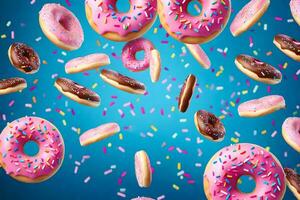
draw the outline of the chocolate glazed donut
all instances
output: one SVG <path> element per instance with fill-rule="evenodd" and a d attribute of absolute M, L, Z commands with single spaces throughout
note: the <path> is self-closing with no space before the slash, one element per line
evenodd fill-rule
<path fill-rule="evenodd" d="M 55 82 L 55 87 L 66 96 L 79 103 L 90 106 L 95 107 L 99 106 L 100 104 L 100 98 L 98 94 L 87 88 L 69 79 L 65 78 L 57 78 L 57 80 Z"/>
<path fill-rule="evenodd" d="M 300 199 L 300 175 L 296 173 L 293 169 L 288 168 L 284 168 L 284 171 L 286 176 L 287 184 L 290 189 L 293 193 L 297 199 Z"/>
<path fill-rule="evenodd" d="M 291 37 L 287 35 L 281 34 L 277 34 L 274 38 L 273 43 L 284 53 L 288 56 L 297 61 L 300 61 L 300 41 L 298 41 Z"/>
<path fill-rule="evenodd" d="M 0 95 L 7 94 L 23 90 L 24 89 L 27 87 L 27 83 L 25 79 L 17 77 L 12 78 L 4 79 L 0 80 Z"/>
<path fill-rule="evenodd" d="M 146 91 L 144 84 L 134 79 L 121 74 L 115 71 L 111 70 L 103 69 L 101 72 L 100 76 L 104 81 L 117 88 L 124 91 L 135 94 L 144 94 Z"/>
<path fill-rule="evenodd" d="M 282 75 L 281 72 L 269 64 L 261 61 L 251 56 L 242 54 L 238 55 L 235 59 L 235 63 L 239 70 L 240 70 L 245 74 L 254 80 L 269 84 L 276 84 L 280 83 L 282 79 Z"/>
<path fill-rule="evenodd" d="M 17 69 L 22 72 L 27 74 L 31 74 L 35 73 L 39 70 L 40 64 L 40 59 L 37 53 L 34 49 L 27 45 L 26 44 L 17 42 L 18 43 L 13 43 L 9 48 L 8 53 L 9 59 L 12 65 Z"/>
<path fill-rule="evenodd" d="M 219 118 L 218 118 L 213 114 L 204 110 L 200 110 L 194 114 L 194 122 L 197 129 L 199 133 L 200 133 L 205 137 L 213 141 L 221 141 L 224 139 L 225 133 L 225 128 Z"/>
<path fill-rule="evenodd" d="M 184 112 L 188 109 L 190 102 L 191 96 L 192 98 L 193 93 L 196 83 L 197 80 L 195 76 L 191 74 L 186 78 L 186 79 L 184 84 L 181 89 L 180 95 L 179 96 L 178 107 L 179 111 Z"/>

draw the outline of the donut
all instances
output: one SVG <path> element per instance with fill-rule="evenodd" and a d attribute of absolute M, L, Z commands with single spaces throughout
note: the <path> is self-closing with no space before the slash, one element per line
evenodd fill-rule
<path fill-rule="evenodd" d="M 298 117 L 289 117 L 283 122 L 282 129 L 282 133 L 283 137 L 288 144 L 294 149 L 298 152 L 300 153 L 300 118 Z"/>
<path fill-rule="evenodd" d="M 238 107 L 238 112 L 241 117 L 257 117 L 267 115 L 272 113 L 278 110 L 282 109 L 286 107 L 284 97 L 283 97 L 279 95 L 268 95 L 270 96 L 265 96 L 261 98 L 257 99 L 255 99 L 241 103 Z"/>
<path fill-rule="evenodd" d="M 59 91 L 67 97 L 81 104 L 89 106 L 96 107 L 100 105 L 100 98 L 98 94 L 87 88 L 69 79 L 65 78 L 57 78 L 54 85 Z"/>
<path fill-rule="evenodd" d="M 84 40 L 84 36 L 82 28 L 80 23 L 76 16 L 70 11 L 64 7 L 59 4 L 52 3 L 48 3 L 43 6 L 39 13 L 39 23 L 42 30 L 46 37 L 53 43 L 57 46 L 65 50 L 75 50 L 80 48 Z"/>
<path fill-rule="evenodd" d="M 105 123 L 107 124 L 103 124 L 95 128 L 89 130 L 83 133 L 79 138 L 81 146 L 86 146 L 104 139 L 109 137 L 119 132 L 120 132 L 120 128 L 118 124 L 116 123 Z"/>
<path fill-rule="evenodd" d="M 290 4 L 290 7 L 291 13 L 297 24 L 300 25 L 300 18 L 299 14 L 300 10 L 299 7 L 300 9 L 300 1 L 298 0 L 291 0 L 289 6 Z"/>
<path fill-rule="evenodd" d="M 197 44 L 185 44 L 189 50 L 190 52 L 200 65 L 205 69 L 209 69 L 211 65 L 211 62 L 209 58 L 202 48 Z"/>
<path fill-rule="evenodd" d="M 206 166 L 204 174 L 204 188 L 205 194 L 208 200 L 239 200 L 259 199 L 260 200 L 267 199 L 282 200 L 285 193 L 285 187 L 286 187 L 284 171 L 280 163 L 274 155 L 263 148 L 254 144 L 244 143 L 236 144 L 224 148 L 218 151 L 210 160 Z M 237 185 L 239 178 L 244 175 L 252 177 L 256 184 L 255 190 L 249 193 L 244 193 L 238 189 Z"/>
<path fill-rule="evenodd" d="M 19 181 L 27 183 L 36 183 L 44 181 L 53 176 L 59 169 L 63 161 L 65 149 L 63 139 L 58 129 L 53 124 L 46 120 L 38 117 L 22 117 L 10 123 L 9 122 L 0 135 L 0 164 L 9 176 Z M 39 149 L 38 154 L 31 156 L 26 154 L 23 150 L 25 143 L 33 141 L 38 145 Z"/>
<path fill-rule="evenodd" d="M 193 74 L 190 74 L 186 79 L 181 89 L 181 91 L 179 97 L 178 104 L 178 108 L 180 112 L 186 112 L 189 106 L 191 97 L 192 97 L 194 89 L 196 85 L 197 79 Z"/>
<path fill-rule="evenodd" d="M 151 49 L 150 55 L 150 59 L 149 63 L 150 67 L 150 74 L 151 80 L 153 83 L 158 81 L 160 76 L 161 70 L 161 63 L 160 54 L 158 50 L 154 49 L 152 51 Z"/>
<path fill-rule="evenodd" d="M 149 40 L 142 38 L 138 38 L 127 43 L 122 50 L 122 61 L 125 67 L 131 71 L 136 72 L 142 71 L 147 69 L 148 67 L 149 69 L 150 60 L 150 56 L 151 52 L 154 48 L 153 44 Z M 136 53 L 139 51 L 144 51 L 144 58 L 141 60 L 137 60 L 136 57 Z"/>
<path fill-rule="evenodd" d="M 21 91 L 26 88 L 27 88 L 27 84 L 26 80 L 22 78 L 15 77 L 13 78 L 4 79 L 0 80 L 0 95 L 8 94 L 16 92 Z"/>
<path fill-rule="evenodd" d="M 264 14 L 267 10 L 270 4 L 270 0 L 250 0 L 237 14 L 233 20 L 230 26 L 230 30 L 233 36 L 237 36 L 241 34 L 251 28 Z"/>
<path fill-rule="evenodd" d="M 217 141 L 218 142 L 223 140 L 226 132 L 225 128 L 223 124 L 218 117 L 217 117 L 213 114 L 204 110 L 198 110 L 194 115 L 194 122 L 197 129 L 199 133 L 200 133 L 206 138 L 213 141 Z"/>
<path fill-rule="evenodd" d="M 18 42 L 14 42 L 16 43 L 11 44 L 8 50 L 8 56 L 11 63 L 16 69 L 26 74 L 33 74 L 37 72 L 39 70 L 40 66 L 40 59 L 38 53 L 31 47 L 23 43 Z"/>
<path fill-rule="evenodd" d="M 102 66 L 109 65 L 110 63 L 110 59 L 108 55 L 100 53 L 94 53 L 96 54 L 92 54 L 82 57 L 78 57 L 71 60 L 66 63 L 65 68 L 66 73 L 70 74 L 87 71 L 88 70 L 96 69 Z"/>
<path fill-rule="evenodd" d="M 156 0 L 129 0 L 130 4 L 130 10 L 126 13 L 117 12 L 116 4 L 117 0 L 86 0 L 85 3 L 86 16 L 90 25 L 97 33 L 101 35 L 107 39 L 120 42 L 121 41 L 129 41 L 141 37 L 153 24 L 156 18 L 157 3 Z"/>
<path fill-rule="evenodd" d="M 166 0 L 158 0 L 158 12 L 161 23 L 168 33 L 170 35 L 174 38 L 184 43 L 195 44 L 199 44 L 207 42 L 211 40 L 221 33 L 228 21 L 231 11 L 231 4 L 230 0 L 224 0 L 220 1 L 212 0 L 200 1 L 202 4 L 202 10 L 199 16 L 191 16 L 188 12 L 188 4 L 193 0 L 178 0 L 174 1 Z"/>
<path fill-rule="evenodd" d="M 131 199 L 132 200 L 155 200 L 155 199 L 147 197 L 139 197 Z"/>
<path fill-rule="evenodd" d="M 135 153 L 135 173 L 139 187 L 148 187 L 151 185 L 152 177 L 151 167 L 149 158 L 146 152 L 142 150 Z"/>
<path fill-rule="evenodd" d="M 294 195 L 298 200 L 300 199 L 300 175 L 296 173 L 293 169 L 288 168 L 284 168 L 284 170 L 286 177 L 286 181 L 287 185 Z"/>
<path fill-rule="evenodd" d="M 116 88 L 129 93 L 136 94 L 145 94 L 146 90 L 146 89 L 143 83 L 139 82 L 136 80 L 129 77 L 123 75 L 117 72 L 116 71 L 103 69 L 101 72 L 100 77 L 106 82 Z"/>
<path fill-rule="evenodd" d="M 291 37 L 283 34 L 277 34 L 274 38 L 273 42 L 278 48 L 280 50 L 285 54 L 291 58 L 295 60 L 300 62 L 300 41 L 298 41 Z M 300 4 L 299 5 L 300 7 Z"/>
<path fill-rule="evenodd" d="M 240 54 L 242 55 L 238 55 L 235 59 L 235 63 L 238 69 L 246 75 L 253 79 L 254 80 L 264 83 L 269 84 L 278 84 L 282 81 L 282 76 L 281 72 L 269 64 L 261 61 L 255 58 L 248 55 L 246 55 Z"/>

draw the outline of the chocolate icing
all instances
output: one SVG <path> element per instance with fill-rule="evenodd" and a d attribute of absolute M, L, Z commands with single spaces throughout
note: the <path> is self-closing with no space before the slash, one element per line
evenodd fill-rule
<path fill-rule="evenodd" d="M 259 77 L 261 78 L 274 79 L 281 79 L 282 77 L 281 73 L 275 68 L 272 66 L 253 57 L 246 55 L 238 55 L 236 58 L 237 61 L 246 69 L 254 73 Z"/>
<path fill-rule="evenodd" d="M 289 183 L 296 189 L 299 194 L 300 194 L 300 175 L 296 173 L 293 169 L 288 168 L 284 168 L 284 171 L 286 175 L 286 177 Z"/>
<path fill-rule="evenodd" d="M 199 110 L 195 115 L 195 122 L 197 127 L 201 134 L 210 138 L 213 140 L 218 140 L 224 138 L 226 132 L 224 126 L 220 120 L 219 118 L 218 118 L 213 114 L 204 110 Z"/>
<path fill-rule="evenodd" d="M 3 90 L 11 87 L 15 87 L 21 84 L 26 84 L 26 80 L 22 78 L 15 77 L 15 78 L 4 79 L 0 80 L 0 89 Z"/>
<path fill-rule="evenodd" d="M 181 112 L 185 112 L 189 106 L 191 97 L 192 97 L 193 92 L 196 82 L 196 77 L 194 75 L 190 74 L 186 79 L 184 84 L 181 89 L 180 95 L 179 96 L 178 107 Z M 185 94 L 184 96 L 182 95 Z"/>
<path fill-rule="evenodd" d="M 13 43 L 10 48 L 10 53 L 9 51 L 11 61 L 14 66 L 19 70 L 25 73 L 34 73 L 38 71 L 40 66 L 40 60 L 38 55 L 36 51 L 32 48 L 25 44 L 21 43 Z"/>
<path fill-rule="evenodd" d="M 57 78 L 56 83 L 56 84 L 60 86 L 64 92 L 68 92 L 73 94 L 77 96 L 81 99 L 83 99 L 96 102 L 100 102 L 100 98 L 98 94 L 84 87 L 73 81 L 66 78 Z"/>
<path fill-rule="evenodd" d="M 281 48 L 285 50 L 287 50 L 291 51 L 297 55 L 300 55 L 300 41 L 298 41 L 293 38 L 292 38 L 289 36 L 282 34 L 277 34 L 274 39 L 275 39 L 275 41 L 279 43 Z"/>
<path fill-rule="evenodd" d="M 137 90 L 145 90 L 145 85 L 129 77 L 123 75 L 117 72 L 116 71 L 103 69 L 101 72 L 101 76 L 102 75 L 109 79 L 117 82 L 121 85 L 132 88 L 132 89 Z"/>

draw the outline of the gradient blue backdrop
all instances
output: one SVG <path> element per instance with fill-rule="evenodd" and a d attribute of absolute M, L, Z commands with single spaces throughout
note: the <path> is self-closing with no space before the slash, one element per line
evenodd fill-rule
<path fill-rule="evenodd" d="M 163 70 L 159 83 L 152 84 L 147 71 L 139 73 L 130 73 L 118 58 L 125 43 L 118 43 L 106 40 L 93 31 L 86 21 L 83 0 L 70 0 L 71 7 L 64 1 L 37 0 L 32 6 L 29 0 L 1 1 L 0 40 L 0 78 L 18 76 L 26 78 L 29 87 L 22 92 L 0 97 L 0 129 L 4 128 L 7 122 L 26 115 L 36 115 L 52 121 L 60 130 L 65 140 L 66 154 L 64 162 L 59 172 L 48 181 L 38 184 L 26 184 L 18 182 L 8 176 L 0 168 L 0 199 L 106 199 L 123 199 L 116 195 L 120 188 L 126 188 L 126 200 L 138 196 L 149 196 L 155 198 L 162 195 L 171 200 L 184 200 L 205 199 L 202 183 L 202 178 L 205 166 L 212 155 L 221 148 L 232 143 L 231 138 L 236 136 L 234 132 L 240 133 L 240 142 L 250 142 L 269 148 L 278 157 L 284 167 L 299 168 L 299 154 L 287 145 L 281 135 L 281 125 L 285 118 L 294 115 L 299 116 L 297 109 L 300 100 L 299 83 L 295 74 L 299 67 L 299 63 L 293 61 L 278 50 L 272 43 L 273 36 L 278 33 L 284 33 L 300 39 L 300 27 L 295 23 L 287 23 L 287 19 L 292 18 L 287 0 L 273 0 L 268 11 L 251 30 L 236 38 L 231 35 L 228 26 L 218 38 L 202 46 L 210 57 L 214 71 L 202 69 L 189 53 L 181 57 L 183 44 L 171 38 L 166 38 L 166 32 L 159 27 L 160 23 L 158 18 L 152 28 L 144 36 L 153 42 L 162 55 L 162 66 L 169 70 Z M 277 67 L 281 64 L 288 63 L 288 67 L 282 71 L 284 77 L 282 83 L 271 87 L 271 94 L 280 94 L 286 98 L 287 109 L 260 118 L 250 119 L 238 117 L 237 108 L 226 104 L 239 98 L 243 101 L 269 94 L 266 85 L 251 80 L 235 68 L 234 57 L 241 52 L 253 55 L 254 50 L 258 52 L 257 57 Z M 44 4 L 50 2 L 60 3 L 70 9 L 79 19 L 85 32 L 85 41 L 80 49 L 63 55 L 62 50 L 53 45 L 42 33 L 38 21 L 38 12 Z M 57 62 L 57 58 L 66 61 L 72 58 L 95 52 L 104 52 L 111 56 L 111 64 L 105 68 L 118 70 L 145 83 L 149 92 L 148 96 L 137 96 L 125 93 L 109 86 L 100 79 L 98 71 L 91 71 L 86 74 L 65 75 L 64 64 Z M 90 88 L 95 83 L 99 83 L 95 90 L 102 98 L 101 106 L 97 108 L 83 106 L 64 97 L 58 98 L 60 94 L 53 86 L 53 74 L 70 78 Z M 220 116 L 222 108 L 232 113 L 233 117 L 228 116 L 223 120 L 227 133 L 224 141 L 219 143 L 210 142 L 198 134 L 194 127 L 193 114 L 200 109 L 206 109 Z M 25 42 L 35 48 L 47 63 L 42 65 L 38 73 L 31 75 L 24 75 L 10 65 L 7 55 L 8 46 L 15 41 Z M 123 140 L 119 139 L 118 135 L 86 147 L 80 147 L 78 136 L 71 128 L 80 128 L 81 132 L 109 121 L 117 121 L 122 128 Z M 153 182 L 150 188 L 146 189 L 139 188 L 135 179 L 133 161 L 134 152 L 144 148 L 150 156 L 154 169 Z M 172 106 L 177 106 L 176 98 L 180 92 L 179 87 L 190 72 L 197 76 L 201 93 L 196 89 L 189 110 L 184 114 L 177 111 L 171 112 Z M 187 184 L 187 178 L 181 179 L 177 175 L 179 161 L 185 172 L 190 174 L 196 184 Z M 231 16 L 229 24 L 239 9 L 249 1 L 245 0 L 232 0 L 234 11 Z M 75 161 L 81 161 L 82 155 L 91 155 L 90 159 L 85 161 L 79 168 L 78 174 L 74 174 Z M 130 109 L 122 107 L 125 102 L 133 102 L 136 116 L 130 115 Z M 176 151 L 167 151 L 170 146 L 186 150 L 188 154 L 181 154 Z M 117 165 L 113 172 L 105 177 L 102 173 L 113 165 Z M 225 70 L 219 78 L 215 75 L 221 65 Z M 224 49 L 228 48 L 227 57 L 218 52 L 217 48 Z M 124 171 L 128 172 L 119 186 L 118 179 Z M 141 133 L 153 132 L 154 137 L 141 137 Z M 285 199 L 295 199 L 287 188 Z M 249 48 L 249 36 L 253 36 L 254 46 Z M 122 109 L 126 115 L 122 119 L 118 113 L 118 109 Z M 260 86 L 255 95 L 252 91 L 255 85 Z M 248 90 L 248 94 L 237 96 L 242 90 Z M 60 109 L 65 112 L 65 116 L 60 115 L 55 109 Z M 108 109 L 106 117 L 101 115 L 104 108 Z M 15 40 L 10 39 L 11 31 L 15 32 Z M 155 132 L 149 126 L 153 124 L 159 130 Z M 177 191 L 172 188 L 173 183 L 181 188 Z M 279 131 L 275 137 L 271 138 L 272 131 Z M 140 111 L 141 106 L 146 109 L 145 116 Z M 203 139 L 202 143 L 196 144 L 197 137 Z M 123 153 L 117 149 L 122 146 L 127 152 Z M 84 179 L 89 176 L 91 180 L 85 185 Z M 217 91 L 216 86 L 224 86 L 223 90 Z M 106 146 L 108 150 L 106 155 L 101 149 Z M 156 111 L 152 114 L 148 113 L 153 106 Z M 186 124 L 178 121 L 183 118 L 187 119 Z M 170 92 L 165 89 L 171 83 L 172 85 Z M 32 108 L 25 108 L 26 103 L 32 104 Z M 76 112 L 75 117 L 70 113 L 71 108 Z M 265 56 L 268 51 L 274 52 L 271 56 Z M 8 105 L 12 100 L 16 101 L 12 107 Z M 201 163 L 203 167 L 195 167 L 195 163 Z M 165 112 L 163 117 L 159 111 L 163 108 Z M 202 149 L 203 155 L 198 155 L 198 149 Z M 234 99 L 230 97 L 233 92 L 237 93 Z M 281 17 L 283 21 L 277 21 L 274 17 Z M 37 103 L 32 102 L 33 95 L 37 99 Z M 45 108 L 51 108 L 52 112 L 45 112 Z M 176 139 L 172 138 L 173 133 L 178 133 Z M 158 28 L 157 34 L 153 34 L 154 28 Z M 181 129 L 188 129 L 188 133 L 183 133 Z M 267 131 L 266 135 L 261 134 L 262 129 Z M 7 117 L 5 122 L 2 117 L 3 113 Z M 101 46 L 97 45 L 96 40 L 100 40 Z M 11 21 L 11 25 L 7 27 L 7 21 Z M 267 23 L 267 31 L 262 27 Z M 123 128 L 127 126 L 131 126 L 127 131 Z M 161 40 L 169 41 L 162 45 Z M 38 84 L 32 83 L 38 78 Z M 168 83 L 161 83 L 166 78 Z M 250 87 L 245 83 L 250 80 Z M 118 99 L 111 99 L 114 94 Z M 184 65 L 188 63 L 190 64 L 186 69 Z M 35 40 L 41 36 L 40 42 Z M 30 92 L 32 86 L 37 87 Z M 62 120 L 68 123 L 64 126 Z M 166 147 L 161 147 L 165 141 Z M 175 58 L 170 57 L 174 52 Z M 109 149 L 108 143 L 113 144 Z M 107 42 L 108 47 L 103 49 Z M 114 52 L 118 57 L 112 56 Z M 196 95 L 201 95 L 197 100 Z M 113 101 L 113 106 L 108 105 Z M 162 162 L 158 166 L 157 161 Z M 191 141 L 185 140 L 190 137 Z"/>

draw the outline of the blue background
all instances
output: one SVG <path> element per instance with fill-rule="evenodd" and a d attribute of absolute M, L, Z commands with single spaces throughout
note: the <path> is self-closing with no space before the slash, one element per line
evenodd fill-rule
<path fill-rule="evenodd" d="M 148 196 L 154 198 L 164 195 L 166 199 L 205 199 L 202 182 L 202 177 L 206 164 L 216 151 L 232 143 L 231 138 L 237 138 L 234 132 L 240 133 L 239 141 L 254 143 L 269 148 L 281 162 L 283 166 L 297 169 L 300 163 L 299 154 L 286 144 L 281 135 L 281 125 L 285 118 L 292 116 L 300 116 L 297 107 L 300 102 L 299 81 L 296 75 L 300 65 L 282 53 L 272 44 L 273 36 L 278 33 L 284 33 L 300 39 L 300 29 L 296 23 L 288 23 L 287 20 L 292 18 L 287 0 L 273 0 L 268 11 L 253 28 L 235 39 L 229 31 L 229 25 L 238 10 L 249 1 L 243 0 L 232 2 L 233 12 L 228 25 L 219 37 L 202 46 L 212 60 L 212 69 L 204 70 L 189 53 L 181 56 L 183 44 L 166 35 L 165 29 L 159 28 L 160 23 L 158 17 L 153 27 L 143 36 L 152 41 L 161 54 L 163 69 L 159 83 L 151 84 L 149 72 L 133 73 L 124 68 L 119 58 L 124 43 L 118 43 L 106 40 L 93 31 L 85 19 L 84 1 L 70 0 L 71 7 L 64 1 L 51 1 L 37 0 L 32 6 L 28 0 L 1 1 L 0 40 L 0 78 L 18 76 L 26 78 L 29 87 L 21 93 L 10 94 L 0 97 L 0 129 L 4 128 L 7 122 L 28 115 L 36 115 L 52 121 L 61 132 L 65 140 L 66 152 L 64 163 L 58 173 L 48 181 L 38 184 L 26 184 L 18 182 L 8 176 L 0 168 L 0 199 L 123 199 L 117 195 L 121 188 L 126 189 L 126 200 L 138 196 Z M 64 56 L 61 49 L 52 44 L 42 33 L 38 23 L 38 13 L 44 3 L 57 2 L 68 8 L 79 18 L 85 32 L 85 41 L 79 50 L 69 52 Z M 64 71 L 64 64 L 57 62 L 57 59 L 67 60 L 94 52 L 103 52 L 111 56 L 111 64 L 104 68 L 116 70 L 144 82 L 150 95 L 145 96 L 135 96 L 118 90 L 104 83 L 99 77 L 99 71 L 90 71 L 86 74 L 67 75 Z M 281 70 L 284 77 L 282 83 L 271 87 L 271 92 L 267 93 L 267 85 L 252 81 L 234 66 L 234 59 L 237 54 L 244 53 L 254 56 L 253 51 L 259 53 L 256 57 L 277 67 L 287 62 L 287 68 Z M 229 103 L 240 98 L 241 102 L 270 94 L 279 94 L 285 97 L 287 108 L 267 116 L 253 119 L 241 118 L 237 115 L 237 104 L 234 108 Z M 94 89 L 102 98 L 101 107 L 91 108 L 77 103 L 61 95 L 53 86 L 55 79 L 51 78 L 53 74 L 69 78 L 90 88 L 95 82 L 99 85 Z M 22 74 L 10 65 L 7 55 L 7 50 L 10 44 L 16 41 L 23 42 L 32 46 L 47 63 L 42 65 L 38 73 L 31 75 Z M 221 117 L 221 109 L 233 114 L 222 119 L 227 131 L 224 141 L 215 143 L 203 138 L 194 128 L 193 115 L 198 109 L 205 109 Z M 109 121 L 117 121 L 122 128 L 123 140 L 120 140 L 118 135 L 86 147 L 80 147 L 79 136 L 71 127 L 81 128 L 81 132 Z M 150 157 L 154 170 L 152 186 L 146 190 L 138 187 L 134 173 L 133 157 L 135 152 L 142 149 L 146 150 Z M 197 76 L 199 85 L 195 91 L 189 110 L 185 113 L 178 112 L 176 98 L 180 91 L 179 87 L 190 72 Z M 82 163 L 77 174 L 74 174 L 75 161 L 81 161 L 83 155 L 90 155 L 91 158 Z M 183 170 L 192 177 L 180 179 L 176 163 L 181 163 Z M 136 115 L 132 116 L 129 107 L 122 107 L 126 102 L 132 102 Z M 188 151 L 186 155 L 175 150 L 171 151 L 167 150 L 172 146 Z M 112 166 L 117 165 L 111 174 L 104 176 L 103 172 Z M 117 182 L 123 171 L 128 172 L 120 186 Z M 295 199 L 288 188 L 284 199 Z M 221 65 L 225 68 L 220 77 L 215 77 Z M 227 56 L 223 56 L 217 49 L 224 49 L 228 48 Z M 119 116 L 118 109 L 122 109 L 126 115 L 123 119 Z M 249 37 L 253 37 L 254 45 L 249 48 Z M 141 137 L 148 132 L 153 133 L 153 137 Z M 257 93 L 252 93 L 255 85 L 259 86 Z M 177 184 L 181 188 L 177 191 L 171 186 Z M 125 149 L 125 154 L 118 150 L 119 145 Z M 151 128 L 152 123 L 158 129 L 156 133 Z M 145 107 L 146 115 L 140 112 L 141 107 Z M 10 38 L 11 31 L 15 32 L 15 39 Z M 268 51 L 273 51 L 272 56 L 265 56 Z M 62 110 L 66 115 L 62 116 L 56 109 Z M 274 138 L 270 135 L 275 131 L 279 132 Z M 85 184 L 84 179 L 89 176 L 91 180 Z M 187 180 L 194 180 L 196 184 L 188 184 Z M 105 107 L 107 111 L 106 116 L 101 115 Z M 179 119 L 187 119 L 186 123 L 180 123 Z M 281 17 L 283 21 L 277 21 L 274 17 Z M 32 108 L 27 108 L 24 104 L 32 104 Z M 107 154 L 103 153 L 103 147 L 107 147 Z M 194 163 L 201 163 L 202 167 L 196 167 Z M 204 141 L 197 144 L 197 137 Z M 217 86 L 222 86 L 224 90 L 217 90 Z M 242 94 L 242 90 L 248 90 L 248 94 Z M 164 116 L 160 114 L 160 109 L 164 109 Z M 170 91 L 165 88 L 172 83 Z M 37 102 L 33 104 L 32 97 L 36 98 Z M 6 27 L 7 21 L 11 21 L 11 25 Z M 154 112 L 150 114 L 150 108 L 155 108 Z M 267 24 L 267 30 L 263 30 L 264 24 Z M 9 104 L 13 99 L 14 103 L 10 108 Z M 176 138 L 171 137 L 174 133 L 178 134 Z M 204 154 L 198 155 L 199 148 Z M 51 112 L 46 112 L 46 108 L 51 108 Z M 185 134 L 181 129 L 189 129 Z M 38 83 L 34 84 L 34 79 L 38 79 Z M 154 28 L 159 29 L 154 35 Z M 177 108 L 172 112 L 172 105 Z M 66 120 L 66 127 L 61 121 Z M 41 36 L 40 42 L 35 40 Z M 163 39 L 167 44 L 160 43 Z M 183 67 L 189 62 L 188 68 Z M 264 129 L 267 134 L 261 134 Z M 70 112 L 73 108 L 75 115 Z M 110 98 L 117 95 L 117 99 Z M 116 104 L 110 106 L 111 101 Z M 102 44 L 97 45 L 96 40 Z M 166 83 L 161 83 L 166 78 Z M 2 118 L 6 115 L 6 121 Z M 165 98 L 168 94 L 170 99 Z M 108 147 L 109 142 L 112 146 Z"/>

